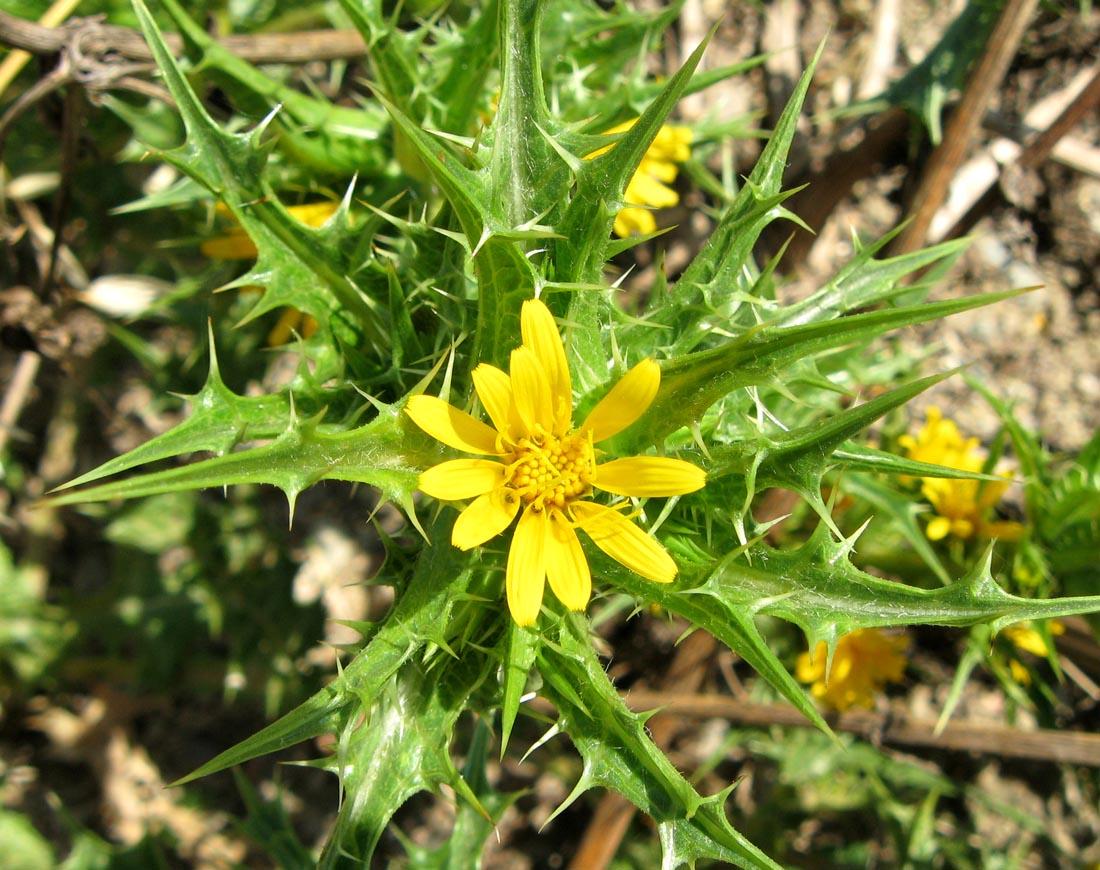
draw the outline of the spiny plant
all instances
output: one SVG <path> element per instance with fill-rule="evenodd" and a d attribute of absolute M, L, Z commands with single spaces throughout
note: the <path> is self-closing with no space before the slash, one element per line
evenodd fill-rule
<path fill-rule="evenodd" d="M 483 724 L 463 772 L 452 754 L 458 718 L 468 710 L 495 727 L 503 756 L 531 691 L 557 708 L 546 738 L 566 734 L 583 758 L 583 771 L 566 805 L 597 786 L 619 792 L 655 821 L 667 869 L 709 858 L 747 868 L 777 868 L 727 817 L 728 792 L 700 795 L 648 736 L 645 716 L 630 711 L 604 669 L 585 610 L 615 595 L 674 614 L 728 646 L 825 733 L 830 728 L 757 628 L 756 617 L 773 616 L 799 626 L 813 650 L 857 629 L 915 624 L 992 626 L 1098 610 L 1100 597 L 1028 600 L 1004 592 L 990 576 L 991 548 L 954 582 L 930 591 L 872 576 L 850 562 L 857 537 L 840 534 L 821 489 L 827 472 L 998 479 L 911 460 L 866 446 L 860 433 L 944 376 L 909 380 L 861 402 L 850 397 L 907 367 L 874 364 L 889 331 L 999 302 L 1018 290 L 931 303 L 912 277 L 938 275 L 965 244 L 955 241 L 905 256 L 883 256 L 888 237 L 863 246 L 810 297 L 789 304 L 776 297 L 776 261 L 758 264 L 752 250 L 765 226 L 797 217 L 785 209 L 782 174 L 814 67 L 805 72 L 750 175 L 720 203 L 713 232 L 674 283 L 659 276 L 642 299 L 625 300 L 609 281 L 608 261 L 661 233 L 619 239 L 611 231 L 630 182 L 682 96 L 744 69 L 695 72 L 706 42 L 665 82 L 647 77 L 644 59 L 675 18 L 676 5 L 656 15 L 576 0 L 486 0 L 401 26 L 376 0 L 339 0 L 368 45 L 370 97 L 353 107 L 295 91 L 220 47 L 172 0 L 157 3 L 185 39 L 183 59 L 174 58 L 142 0 L 134 7 L 187 133 L 182 145 L 148 142 L 148 153 L 186 176 L 172 197 L 201 196 L 223 205 L 255 245 L 256 263 L 231 286 L 264 288 L 246 321 L 289 307 L 310 316 L 318 328 L 294 343 L 301 362 L 289 385 L 272 395 L 239 396 L 225 384 L 211 340 L 209 373 L 181 425 L 68 484 L 52 501 L 58 506 L 256 482 L 280 487 L 293 509 L 300 492 L 326 479 L 368 484 L 401 508 L 420 536 L 408 545 L 393 543 L 376 582 L 392 584 L 397 602 L 381 623 L 358 625 L 366 641 L 328 686 L 290 712 L 181 780 L 192 780 L 324 734 L 335 734 L 335 749 L 315 765 L 338 775 L 344 796 L 320 867 L 364 866 L 396 811 L 411 795 L 450 786 L 462 801 L 451 842 L 435 859 L 472 867 L 509 797 L 493 793 L 482 776 L 488 730 Z M 775 549 L 751 513 L 756 496 L 774 487 L 795 491 L 820 519 L 798 546 Z M 320 228 L 295 219 L 286 192 L 303 184 L 342 186 L 346 192 Z M 194 88 L 214 80 L 253 125 L 214 122 Z M 213 457 L 106 481 L 158 461 L 206 451 Z M 117 99 L 110 106 L 142 132 L 142 115 Z"/>

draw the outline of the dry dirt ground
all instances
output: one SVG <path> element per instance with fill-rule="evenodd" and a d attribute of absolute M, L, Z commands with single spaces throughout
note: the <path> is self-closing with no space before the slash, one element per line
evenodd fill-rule
<path fill-rule="evenodd" d="M 1020 420 L 1057 452 L 1078 449 L 1100 425 L 1100 282 L 1100 128 L 1095 99 L 1043 161 L 1024 169 L 1004 154 L 1044 132 L 1097 72 L 1100 14 L 1089 5 L 1062 1 L 1033 12 L 1006 71 L 991 90 L 961 157 L 1000 156 L 993 187 L 971 224 L 975 242 L 935 292 L 946 294 L 1038 286 L 1031 294 L 902 336 L 914 351 L 929 352 L 936 370 L 961 365 L 1014 404 Z M 869 240 L 889 230 L 907 213 L 933 153 L 917 123 L 885 113 L 839 120 L 832 110 L 875 92 L 921 60 L 941 36 L 961 4 L 781 1 L 758 5 L 686 0 L 678 36 L 664 59 L 674 68 L 716 21 L 719 26 L 703 67 L 714 68 L 764 52 L 774 53 L 762 68 L 686 100 L 681 113 L 690 121 L 752 113 L 766 129 L 821 40 L 825 42 L 802 134 L 791 157 L 787 185 L 809 183 L 814 207 L 829 203 L 814 222 L 814 238 L 797 231 L 782 290 L 793 297 L 806 293 L 850 254 L 852 231 Z M 162 786 L 256 728 L 260 710 L 212 702 L 183 706 L 180 697 L 130 697 L 109 673 L 4 708 L 0 731 L 3 806 L 25 812 L 57 843 L 68 842 L 57 800 L 83 825 L 116 842 L 138 843 L 147 830 L 168 831 L 168 865 L 176 867 L 272 866 L 233 829 L 226 811 L 242 811 L 228 776 L 197 786 L 204 806 L 190 806 Z M 1083 867 L 1100 859 L 1095 775 L 1085 767 L 910 747 L 902 757 L 1042 818 L 1048 844 L 1022 853 L 1022 867 Z M 61 409 L 85 400 L 46 368 L 28 386 L 16 423 L 41 449 L 23 458 L 33 477 L 2 493 L 3 535 L 42 566 L 42 583 L 64 583 L 50 551 L 95 551 L 97 528 L 86 520 L 42 524 L 25 511 L 27 499 L 73 471 L 75 438 Z M 502 786 L 528 790 L 504 820 L 486 863 L 496 868 L 605 867 L 610 859 L 581 845 L 591 809 L 576 808 L 540 836 L 536 829 L 565 796 L 578 770 L 565 760 L 544 772 L 510 762 L 495 772 Z M 641 620 L 611 631 L 616 675 L 629 685 L 644 675 L 659 687 L 669 666 L 689 669 L 693 688 L 742 686 L 752 676 L 711 646 L 676 648 L 679 627 Z M 76 364 L 105 339 L 103 321 L 86 309 L 57 316 L 5 286 L 5 343 L 0 352 L 0 382 L 17 383 L 21 335 L 30 334 L 46 356 Z M 370 572 L 372 544 L 353 521 L 310 521 L 309 516 L 348 516 L 348 501 L 318 494 L 317 511 L 298 511 L 302 595 L 326 595 L 323 577 Z M 335 783 L 309 771 L 275 768 L 265 760 L 245 771 L 269 797 L 281 785 L 283 802 L 305 843 L 321 842 L 336 805 Z M 91 416 L 105 434 L 102 460 L 174 422 L 171 415 L 149 415 L 149 390 L 120 377 L 118 395 L 99 396 Z M 1074 670 L 1059 698 L 1064 728 L 1089 731 L 1098 723 L 1100 653 L 1085 626 L 1074 624 L 1061 648 Z M 750 819 L 777 786 L 774 764 L 735 747 L 702 785 L 716 789 L 741 776 L 734 800 L 739 818 Z M 733 723 L 708 717 L 675 719 L 661 730 L 677 762 L 692 769 L 731 733 Z M 999 427 L 995 413 L 957 377 L 920 400 L 940 404 L 972 433 L 988 440 Z M 669 271 L 684 262 L 709 230 L 701 196 L 684 185 L 679 229 L 665 239 Z M 920 635 L 916 663 L 926 685 L 946 686 L 955 643 L 940 631 Z M 959 808 L 994 851 L 1036 840 L 959 797 Z M 876 710 L 934 718 L 943 693 L 914 683 Z M 447 825 L 448 805 L 422 799 L 399 817 L 412 836 L 428 838 Z M 962 715 L 1003 726 L 1005 707 L 996 689 L 980 683 L 969 690 Z M 812 868 L 815 838 L 838 835 L 808 822 L 792 834 L 788 862 Z M 333 615 L 385 609 L 375 590 L 355 601 L 324 599 Z M 759 144 L 742 140 L 725 151 L 740 173 L 749 171 Z M 949 163 L 955 189 L 977 190 L 977 169 Z M 598 833 L 612 843 L 616 804 L 602 804 Z M 652 250 L 643 252 L 633 281 L 644 286 Z M 961 94 L 947 94 L 946 125 Z M 635 834 L 653 840 L 655 833 L 636 821 Z M 158 341 L 182 340 L 167 329 Z M 950 200 L 943 221 L 953 224 Z"/>

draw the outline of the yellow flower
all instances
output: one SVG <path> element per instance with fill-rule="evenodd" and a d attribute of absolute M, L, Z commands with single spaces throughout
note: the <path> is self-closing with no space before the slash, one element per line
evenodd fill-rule
<path fill-rule="evenodd" d="M 657 231 L 657 225 L 651 209 L 674 207 L 680 201 L 677 192 L 669 186 L 677 177 L 678 165 L 690 158 L 691 129 L 686 127 L 663 125 L 640 162 L 624 193 L 624 202 L 629 204 L 618 212 L 613 227 L 615 234 L 623 238 L 636 234 L 645 235 Z M 605 134 L 615 134 L 627 131 L 636 123 L 635 119 L 607 130 Z M 615 146 L 608 145 L 587 155 L 585 159 L 595 159 Z M 629 205 L 643 206 L 632 209 Z"/>
<path fill-rule="evenodd" d="M 660 383 L 660 369 L 652 359 L 643 360 L 627 372 L 576 428 L 572 420 L 572 388 L 564 347 L 551 311 L 539 300 L 527 300 L 521 311 L 522 345 L 511 352 L 510 374 L 483 362 L 472 373 L 475 389 L 493 427 L 433 396 L 411 396 L 405 410 L 419 427 L 442 443 L 479 457 L 446 461 L 420 474 L 419 489 L 434 498 L 456 501 L 473 499 L 453 524 L 452 545 L 467 551 L 504 532 L 519 513 L 507 560 L 505 583 L 508 607 L 517 625 L 532 625 L 538 616 L 546 580 L 559 600 L 571 610 L 584 610 L 591 595 L 591 574 L 576 531 L 583 530 L 599 548 L 631 570 L 655 582 L 671 583 L 679 569 L 664 547 L 630 521 L 625 501 L 611 508 L 589 500 L 594 487 L 621 497 L 673 496 L 698 490 L 705 485 L 705 471 L 685 461 L 662 457 L 632 457 L 597 463 L 602 453 L 593 446 L 617 434 L 638 419 L 654 399 Z"/>
<path fill-rule="evenodd" d="M 201 244 L 200 249 L 204 255 L 216 259 L 255 259 L 258 254 L 257 247 L 241 226 L 233 225 L 225 235 L 206 240 Z M 334 201 L 322 201 L 320 202 L 287 207 L 287 211 L 300 222 L 315 228 L 322 226 L 337 210 L 339 203 Z M 229 211 L 219 204 L 217 211 L 225 215 Z"/>
<path fill-rule="evenodd" d="M 1005 628 L 1002 633 L 1019 649 L 1045 659 L 1049 653 L 1048 646 L 1042 635 L 1032 627 L 1032 622 L 1027 622 L 1014 624 Z M 1059 620 L 1051 620 L 1047 626 L 1051 637 L 1062 635 L 1065 631 L 1064 625 Z"/>
<path fill-rule="evenodd" d="M 956 423 L 943 417 L 941 410 L 935 406 L 930 406 L 927 411 L 926 424 L 918 431 L 917 436 L 903 435 L 899 440 L 900 445 L 906 449 L 908 458 L 916 461 L 975 471 L 981 471 L 982 461 L 975 453 L 979 445 L 978 438 L 964 439 Z M 977 466 L 971 468 L 976 460 Z"/>
<path fill-rule="evenodd" d="M 931 541 L 940 540 L 951 534 L 964 539 L 974 537 L 1018 540 L 1023 532 L 1023 526 L 1015 522 L 990 521 L 985 518 L 1002 496 L 1010 483 L 946 478 L 921 478 L 921 493 L 932 505 L 937 515 L 926 526 L 926 535 Z M 898 440 L 910 459 L 976 473 L 983 471 L 984 461 L 977 438 L 964 439 L 955 422 L 943 417 L 941 411 L 933 406 L 928 409 L 926 422 L 915 438 L 906 434 Z"/>
<path fill-rule="evenodd" d="M 225 235 L 204 241 L 199 248 L 203 254 L 214 259 L 253 259 L 259 254 L 253 241 L 241 227 L 234 225 Z M 308 338 L 316 332 L 318 325 L 315 319 L 293 308 L 287 308 L 267 336 L 267 345 L 274 346 L 284 344 L 290 340 L 294 331 L 298 330 L 304 338 Z M 300 222 L 313 227 L 320 227 L 335 213 L 340 203 L 333 201 L 322 201 L 317 203 L 289 206 L 286 210 Z M 228 214 L 228 210 L 220 203 L 217 209 L 219 213 Z"/>
<path fill-rule="evenodd" d="M 1018 649 L 1044 659 L 1048 657 L 1049 651 L 1048 645 L 1042 635 L 1032 627 L 1031 621 L 1008 626 L 1002 631 L 1006 638 Z M 1031 682 L 1031 675 L 1027 668 L 1015 658 L 1011 658 L 1009 662 L 1010 670 L 1015 681 L 1022 686 L 1029 686 Z M 1059 620 L 1049 620 L 1048 629 L 1052 637 L 1060 635 L 1066 631 L 1064 626 Z"/>
<path fill-rule="evenodd" d="M 901 682 L 907 661 L 904 654 L 908 644 L 907 637 L 890 635 L 876 628 L 855 631 L 840 638 L 837 643 L 833 658 L 831 672 L 827 673 L 827 644 L 819 642 L 813 655 L 808 652 L 800 654 L 796 663 L 796 676 L 799 681 L 811 684 L 811 694 L 827 707 L 841 712 L 855 706 L 871 708 L 875 694 L 883 689 L 887 682 Z"/>

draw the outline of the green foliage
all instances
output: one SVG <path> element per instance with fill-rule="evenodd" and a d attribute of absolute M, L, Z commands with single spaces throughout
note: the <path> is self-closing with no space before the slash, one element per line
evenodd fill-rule
<path fill-rule="evenodd" d="M 66 644 L 75 632 L 75 627 L 61 608 L 46 603 L 41 576 L 29 567 L 17 567 L 9 550 L 0 544 L 0 663 L 0 704 L 4 701 L 12 684 L 36 685 L 45 676 L 61 655 Z"/>
<path fill-rule="evenodd" d="M 1029 459 L 1029 509 L 1038 512 L 1043 572 L 1065 577 L 1067 597 L 1050 599 L 1009 593 L 995 580 L 991 545 L 961 564 L 939 558 L 916 521 L 915 493 L 892 481 L 907 475 L 997 479 L 906 459 L 868 444 L 867 431 L 945 376 L 914 379 L 911 364 L 882 351 L 891 331 L 1003 301 L 1020 290 L 929 303 L 912 279 L 950 264 L 965 243 L 952 242 L 902 257 L 882 256 L 888 237 L 858 246 L 850 261 L 803 302 L 780 304 L 773 264 L 757 264 L 753 245 L 773 220 L 799 220 L 784 207 L 783 172 L 814 72 L 806 70 L 751 174 L 721 209 L 714 232 L 677 280 L 663 281 L 628 315 L 608 285 L 608 262 L 642 240 L 615 240 L 610 231 L 634 175 L 682 97 L 717 78 L 696 73 L 706 40 L 666 82 L 650 80 L 643 61 L 673 21 L 677 5 L 652 16 L 577 0 L 473 3 L 411 23 L 376 0 L 339 4 L 369 46 L 369 97 L 352 107 L 299 91 L 220 48 L 175 0 L 156 6 L 186 38 L 183 58 L 174 57 L 143 1 L 134 7 L 183 124 L 182 144 L 132 104 L 115 105 L 151 155 L 187 176 L 168 198 L 139 205 L 222 205 L 256 247 L 256 263 L 224 287 L 261 289 L 239 297 L 238 335 L 252 335 L 275 310 L 297 309 L 318 324 L 286 350 L 298 358 L 293 374 L 261 396 L 234 392 L 237 374 L 209 329 L 209 372 L 179 425 L 60 488 L 52 507 L 146 497 L 159 510 L 116 514 L 107 536 L 146 557 L 166 546 L 195 544 L 210 516 L 193 491 L 265 484 L 282 490 L 293 512 L 300 494 L 326 480 L 367 484 L 403 510 L 417 536 L 390 545 L 378 583 L 393 586 L 397 602 L 381 623 L 356 625 L 365 641 L 333 680 L 269 725 L 179 780 L 182 784 L 323 735 L 335 735 L 335 750 L 311 764 L 338 777 L 343 801 L 319 866 L 367 866 L 398 809 L 417 793 L 449 790 L 459 801 L 451 840 L 435 849 L 404 842 L 411 867 L 473 867 L 512 795 L 495 791 L 485 773 L 498 735 L 502 757 L 527 721 L 529 691 L 554 703 L 552 734 L 568 735 L 584 765 L 568 803 L 596 786 L 622 793 L 656 823 L 666 869 L 712 860 L 747 868 L 779 867 L 726 817 L 728 790 L 702 795 L 648 737 L 644 716 L 629 712 L 597 652 L 588 618 L 548 602 L 535 628 L 515 626 L 502 602 L 506 547 L 495 541 L 463 552 L 450 545 L 455 511 L 415 499 L 420 473 L 453 455 L 419 430 L 404 413 L 409 397 L 428 392 L 473 409 L 472 370 L 482 362 L 504 367 L 520 341 L 521 305 L 538 295 L 563 325 L 579 415 L 593 408 L 621 372 L 646 357 L 660 361 L 660 391 L 643 417 L 605 445 L 610 453 L 675 453 L 707 470 L 708 485 L 689 495 L 635 506 L 680 563 L 676 582 L 656 585 L 589 548 L 597 589 L 622 592 L 640 608 L 659 607 L 712 634 L 827 734 L 829 727 L 760 627 L 766 616 L 798 627 L 811 648 L 862 628 L 919 624 L 989 627 L 1100 610 L 1086 553 L 1097 544 L 1100 440 L 1064 478 L 1043 478 L 1043 458 L 1019 430 L 1010 430 L 1018 454 Z M 823 489 L 841 473 L 863 503 L 893 519 L 909 547 L 943 583 L 935 590 L 879 577 L 852 562 L 859 530 L 842 531 Z M 0 616 L 24 609 L 0 637 L 25 679 L 64 637 L 43 631 L 25 587 Z M 761 492 L 789 489 L 821 520 L 814 530 L 775 547 L 752 513 Z M 249 833 L 287 868 L 312 860 L 280 815 L 242 784 Z M 918 844 L 930 827 L 939 783 L 923 804 L 899 802 L 885 811 L 900 844 Z M 287 207 L 334 192 L 340 203 L 324 226 L 308 227 Z M 215 120 L 200 95 L 215 83 L 234 110 L 231 122 Z M 194 618 L 215 634 L 248 631 L 221 623 L 214 606 Z M 202 553 L 211 565 L 226 556 L 213 545 Z M 228 519 L 215 538 L 238 538 Z M 636 118 L 626 133 L 601 134 Z"/>
<path fill-rule="evenodd" d="M 37 870 L 54 865 L 54 855 L 49 843 L 37 832 L 26 817 L 9 811 L 0 811 L 0 837 L 6 845 L 6 864 L 13 870 Z"/>
<path fill-rule="evenodd" d="M 944 108 L 952 91 L 963 86 L 972 67 L 991 34 L 1003 7 L 992 0 L 970 0 L 947 29 L 938 43 L 923 60 L 878 96 L 855 104 L 845 109 L 844 114 L 874 111 L 886 105 L 900 106 L 920 118 L 933 145 L 942 141 L 942 117 Z"/>

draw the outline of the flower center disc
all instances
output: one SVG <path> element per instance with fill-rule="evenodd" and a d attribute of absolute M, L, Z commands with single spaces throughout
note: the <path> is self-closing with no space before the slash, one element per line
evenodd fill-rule
<path fill-rule="evenodd" d="M 562 509 L 571 501 L 588 494 L 594 469 L 594 451 L 589 440 L 580 434 L 569 434 L 558 437 L 540 430 L 519 441 L 515 449 L 513 462 L 509 465 L 506 485 L 515 491 L 524 502 L 536 511 L 551 507 Z"/>

